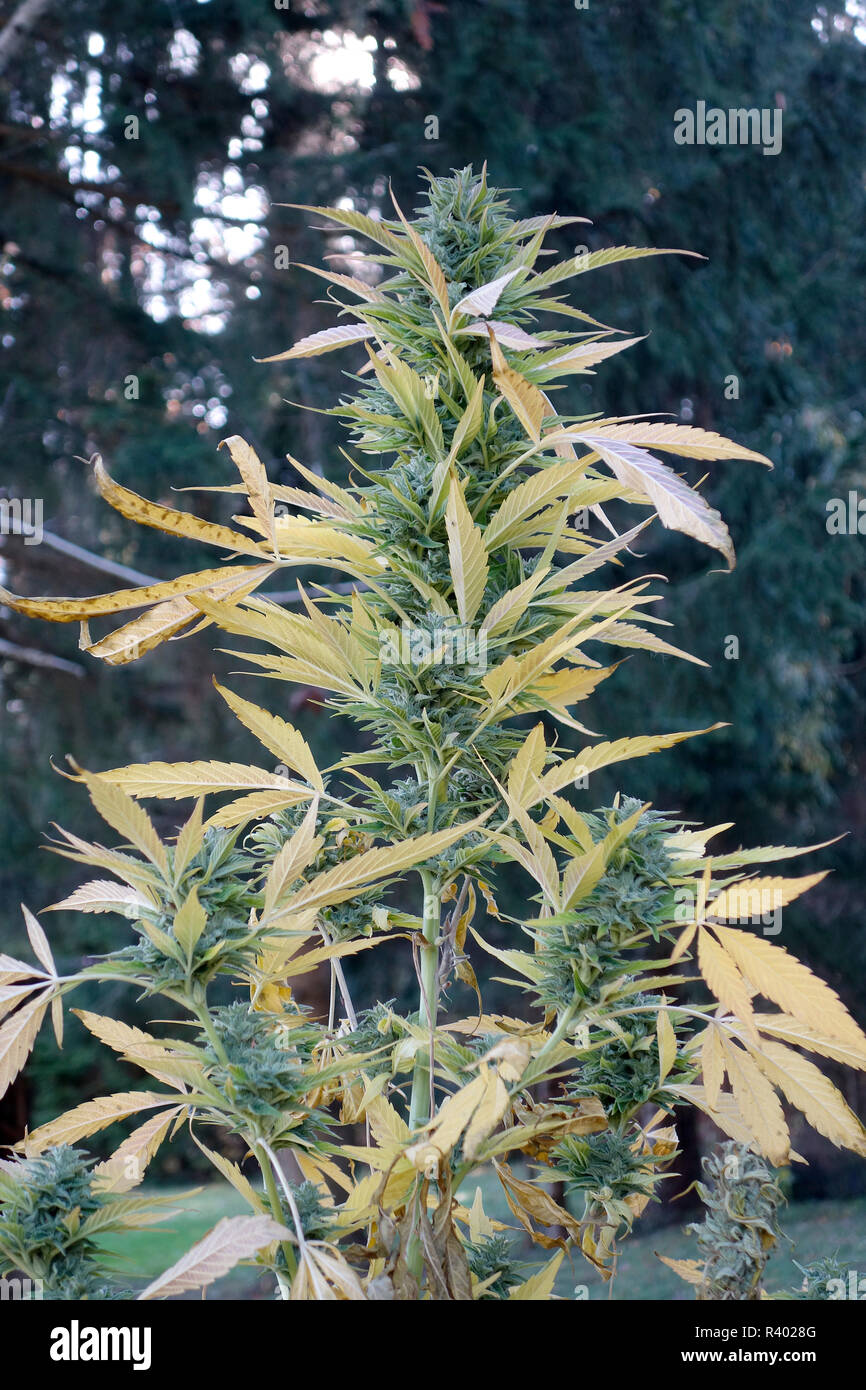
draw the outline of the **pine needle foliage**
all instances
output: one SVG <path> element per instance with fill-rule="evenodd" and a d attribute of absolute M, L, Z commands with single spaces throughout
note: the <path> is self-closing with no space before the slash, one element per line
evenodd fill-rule
<path fill-rule="evenodd" d="M 219 693 L 264 751 L 253 765 L 203 758 L 73 771 L 120 844 L 112 849 L 61 830 L 55 849 L 97 874 L 53 909 L 114 914 L 123 919 L 117 948 L 72 976 L 59 978 L 41 922 L 24 910 L 36 964 L 0 956 L 0 1086 L 20 1071 L 49 1008 L 60 1041 L 65 997 L 85 981 L 121 982 L 185 1011 L 179 1038 L 82 1011 L 84 1025 L 147 1078 L 145 1088 L 90 1100 L 25 1137 L 20 1160 L 3 1168 L 2 1210 L 15 1210 L 31 1164 L 131 1116 L 138 1127 L 89 1175 L 90 1190 L 115 1200 L 141 1182 L 158 1147 L 183 1129 L 249 1204 L 250 1215 L 226 1219 L 139 1296 L 168 1297 L 209 1283 L 243 1259 L 272 1272 L 281 1295 L 294 1300 L 548 1300 L 564 1253 L 574 1246 L 609 1279 L 619 1243 L 657 1192 L 677 1153 L 676 1109 L 696 1105 L 746 1151 L 780 1165 L 790 1154 L 784 1099 L 832 1142 L 866 1154 L 865 1128 L 806 1052 L 866 1069 L 866 1037 L 828 986 L 753 928 L 762 913 L 788 904 L 822 877 L 755 877 L 753 868 L 800 852 L 780 846 L 713 855 L 714 834 L 625 798 L 592 813 L 577 807 L 594 772 L 710 731 L 655 732 L 606 742 L 579 722 L 575 709 L 636 649 L 692 660 L 659 635 L 650 577 L 618 580 L 621 557 L 654 518 L 735 560 L 723 519 L 666 459 L 769 461 L 709 431 L 660 421 L 559 415 L 552 391 L 634 343 L 566 301 L 563 283 L 607 265 L 666 252 L 623 246 L 554 263 L 541 259 L 545 234 L 571 220 L 556 216 L 517 220 L 485 176 L 466 169 L 430 181 L 419 215 L 376 221 L 350 209 L 306 209 L 373 250 L 323 271 L 338 322 L 265 360 L 275 362 L 347 349 L 356 372 L 333 412 L 348 428 L 350 476 L 344 485 L 291 459 L 305 487 L 278 486 L 242 437 L 224 441 L 237 471 L 231 525 L 147 501 L 92 464 L 98 491 L 124 517 L 219 551 L 219 564 L 160 584 L 82 599 L 0 597 L 25 616 L 82 624 L 82 645 L 98 660 L 124 665 L 166 641 L 216 627 L 253 672 L 312 687 L 365 733 L 365 751 L 320 768 L 278 695 L 269 711 L 230 688 Z M 352 999 L 352 956 L 397 940 L 419 985 L 418 1011 L 404 1018 L 386 1001 Z M 530 904 L 505 948 L 484 939 L 483 911 L 497 918 L 496 875 L 509 860 L 524 870 Z M 506 1224 L 485 1214 L 475 1174 L 495 1173 L 518 1232 L 543 1251 L 541 1268 L 526 1268 Z M 485 1013 L 471 957 L 489 952 L 516 990 L 514 1015 Z M 295 1001 L 293 981 L 322 966 L 333 974 L 331 1016 L 314 1018 Z M 296 608 L 268 599 L 264 584 L 293 567 L 321 571 Z M 154 798 L 192 807 L 173 841 L 162 840 L 142 803 Z M 619 535 L 604 509 L 614 502 L 636 508 L 636 523 Z M 220 1151 L 222 1134 L 241 1135 L 248 1157 L 240 1167 Z M 418 911 L 396 911 L 390 888 L 410 879 Z M 475 1003 L 463 1018 L 442 1024 L 451 992 Z M 309 1187 L 292 1187 L 280 1164 L 289 1150 Z M 681 990 L 698 969 L 707 987 L 702 1002 Z M 572 1196 L 567 1207 L 552 1199 L 546 1185 L 562 1179 Z M 90 624 L 118 615 L 123 622 L 97 638 Z M 214 982 L 235 991 L 230 1006 L 215 1003 Z"/>

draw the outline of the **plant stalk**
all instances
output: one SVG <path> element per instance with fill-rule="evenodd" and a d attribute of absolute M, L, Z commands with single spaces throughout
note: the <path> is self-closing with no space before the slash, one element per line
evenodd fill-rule
<path fill-rule="evenodd" d="M 422 940 L 420 947 L 420 996 L 419 1009 L 422 1019 L 426 1019 L 431 1041 L 429 1056 L 423 1056 L 420 1050 L 416 1055 L 410 1104 L 409 1123 L 410 1129 L 415 1129 L 431 1118 L 433 1110 L 433 1093 L 432 1056 L 438 1007 L 438 977 L 441 906 L 440 892 L 429 870 L 421 870 L 424 894 Z"/>
<path fill-rule="evenodd" d="M 281 1224 L 284 1223 L 282 1204 L 276 1183 L 275 1170 L 285 1188 L 285 1181 L 277 1159 L 268 1145 L 263 1140 L 251 1141 L 251 1147 L 256 1157 L 263 1175 L 266 1191 L 272 1211 L 274 1220 Z M 289 1241 L 281 1241 L 281 1248 L 286 1259 L 290 1280 L 297 1272 L 297 1258 Z"/>

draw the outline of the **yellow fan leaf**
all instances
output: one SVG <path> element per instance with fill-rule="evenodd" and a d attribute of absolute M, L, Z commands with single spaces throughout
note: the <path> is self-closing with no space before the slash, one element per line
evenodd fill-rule
<path fill-rule="evenodd" d="M 279 717 L 238 696 L 214 681 L 216 688 L 222 697 L 244 725 L 280 760 L 299 773 L 319 792 L 324 790 L 322 778 L 308 744 L 302 736 L 291 724 Z"/>
<path fill-rule="evenodd" d="M 757 1147 L 752 1131 L 741 1114 L 732 1093 L 721 1091 L 718 1096 L 715 1105 L 710 1106 L 703 1087 L 695 1084 L 685 1084 L 668 1088 L 688 1103 L 703 1111 L 721 1130 L 731 1138 L 752 1148 Z"/>
<path fill-rule="evenodd" d="M 546 569 L 539 568 L 535 573 L 518 585 L 508 591 L 492 605 L 481 625 L 481 631 L 491 637 L 511 631 L 527 609 L 532 598 L 542 581 Z"/>
<path fill-rule="evenodd" d="M 574 782 L 576 778 L 621 761 L 644 756 L 672 746 L 686 739 L 708 733 L 725 726 L 718 723 L 703 729 L 669 734 L 620 739 L 614 742 L 606 742 L 585 748 L 577 755 L 558 764 L 540 779 L 536 801 L 541 800 L 551 792 L 556 792 Z"/>
<path fill-rule="evenodd" d="M 133 920 L 141 915 L 141 909 L 152 909 L 158 905 L 141 890 L 119 884 L 111 880 L 94 880 L 79 887 L 68 897 L 46 909 L 47 911 L 70 910 L 92 913 L 116 912 Z"/>
<path fill-rule="evenodd" d="M 615 558 L 619 551 L 627 549 L 633 539 L 650 524 L 652 517 L 639 523 L 628 531 L 610 541 L 603 544 L 562 570 L 555 572 L 545 579 L 540 588 L 540 592 L 565 590 L 568 585 L 584 578 L 594 571 Z"/>
<path fill-rule="evenodd" d="M 83 640 L 80 648 L 94 658 L 112 666 L 125 665 L 137 660 L 171 638 L 177 636 L 201 615 L 185 598 L 177 598 L 153 606 L 145 613 L 116 629 L 98 641 Z"/>
<path fill-rule="evenodd" d="M 528 350 L 535 351 L 551 346 L 548 341 L 526 332 L 517 325 L 501 321 L 491 319 L 486 321 L 481 320 L 469 324 L 458 330 L 456 336 L 469 335 L 486 337 L 490 330 L 500 345 L 522 351 Z"/>
<path fill-rule="evenodd" d="M 343 531 L 327 526 L 319 519 L 281 516 L 275 520 L 275 533 L 281 557 L 297 563 L 320 562 L 329 566 L 337 565 L 352 573 L 356 570 L 361 575 L 374 577 L 387 567 L 387 561 L 376 555 L 370 543 Z"/>
<path fill-rule="evenodd" d="M 172 1047 L 182 1045 L 173 1039 L 161 1040 L 143 1030 L 108 1016 L 102 1016 L 86 1010 L 74 1009 L 70 1011 L 77 1016 L 86 1028 L 105 1044 L 119 1053 L 124 1053 L 143 1046 L 160 1047 Z"/>
<path fill-rule="evenodd" d="M 489 330 L 494 383 L 531 439 L 537 443 L 540 439 L 543 420 L 550 412 L 549 403 L 538 388 L 518 372 L 507 364 L 491 329 Z"/>
<path fill-rule="evenodd" d="M 28 1157 L 40 1154 L 47 1148 L 63 1144 L 72 1144 L 105 1128 L 116 1121 L 145 1110 L 167 1105 L 177 1106 L 177 1095 L 132 1091 L 119 1093 L 85 1102 L 32 1132 L 18 1145 Z"/>
<path fill-rule="evenodd" d="M 450 569 L 460 618 L 464 624 L 472 621 L 482 601 L 487 580 L 488 566 L 484 537 L 480 528 L 474 524 L 466 503 L 462 487 L 456 476 L 452 476 L 450 486 L 446 515 Z"/>
<path fill-rule="evenodd" d="M 556 861 L 542 831 L 523 808 L 508 798 L 507 802 L 509 811 L 519 826 L 530 853 L 521 860 L 530 871 L 542 889 L 552 910 L 557 911 L 560 906 L 559 875 Z"/>
<path fill-rule="evenodd" d="M 143 1180 L 147 1167 L 166 1137 L 175 1119 L 187 1109 L 181 1105 L 153 1116 L 129 1135 L 108 1159 L 96 1165 L 93 1172 L 95 1190 L 117 1194 L 129 1191 Z"/>
<path fill-rule="evenodd" d="M 198 897 L 197 887 L 193 886 L 173 920 L 173 933 L 178 943 L 189 961 L 192 957 L 193 951 L 207 924 L 207 915 Z"/>
<path fill-rule="evenodd" d="M 46 973 L 26 962 L 20 961 L 4 953 L 0 953 L 0 982 L 8 983 L 24 978 L 29 979 L 34 976 L 41 976 L 43 981 L 47 979 Z"/>
<path fill-rule="evenodd" d="M 589 428 L 593 436 L 650 447 L 701 460 L 728 459 L 741 459 L 759 462 L 772 468 L 772 461 L 762 454 L 750 450 L 713 432 L 692 426 L 654 422 L 609 423 L 604 420 L 593 421 Z"/>
<path fill-rule="evenodd" d="M 273 500 L 266 470 L 255 451 L 241 436 L 233 435 L 220 442 L 220 448 L 227 447 L 243 481 L 251 509 L 271 543 L 275 548 L 274 515 Z"/>
<path fill-rule="evenodd" d="M 353 1187 L 352 1181 L 334 1162 L 321 1154 L 313 1155 L 299 1148 L 294 1151 L 295 1158 L 306 1180 L 312 1182 L 319 1188 L 324 1205 L 333 1207 L 334 1200 L 327 1185 L 326 1179 L 330 1179 L 338 1188 L 347 1193 L 351 1192 Z"/>
<path fill-rule="evenodd" d="M 169 879 L 170 873 L 167 853 L 148 815 L 114 779 L 111 774 L 84 774 L 84 779 L 94 806 L 104 820 L 155 866 L 165 879 Z"/>
<path fill-rule="evenodd" d="M 455 429 L 448 457 L 438 465 L 431 488 L 430 515 L 434 516 L 441 502 L 447 482 L 449 471 L 463 448 L 475 439 L 481 427 L 483 419 L 483 404 L 484 376 L 476 381 L 466 407 Z"/>
<path fill-rule="evenodd" d="M 617 665 L 590 670 L 569 668 L 542 675 L 532 682 L 525 695 L 514 703 L 514 707 L 533 709 L 542 708 L 561 713 L 591 695 L 599 684 L 613 674 Z"/>
<path fill-rule="evenodd" d="M 698 258 L 698 253 L 676 248 L 639 248 L 627 246 L 604 247 L 596 251 L 575 256 L 552 266 L 541 274 L 529 278 L 521 289 L 526 297 L 534 297 L 541 291 L 566 279 L 604 266 L 622 261 L 667 254 L 680 254 Z"/>
<path fill-rule="evenodd" d="M 486 1073 L 484 1092 L 467 1128 L 463 1139 L 463 1154 L 466 1160 L 474 1159 L 482 1143 L 494 1130 L 506 1114 L 510 1101 L 508 1091 L 498 1071 L 491 1070 Z"/>
<path fill-rule="evenodd" d="M 87 842 L 65 829 L 57 827 L 63 840 L 52 846 L 53 851 L 59 855 L 91 867 L 104 868 L 143 893 L 145 897 L 155 894 L 154 902 L 159 900 L 159 878 L 154 868 L 129 855 L 107 849 L 103 846 Z"/>
<path fill-rule="evenodd" d="M 734 552 L 729 532 L 718 511 L 712 508 L 703 497 L 680 478 L 673 470 L 646 451 L 632 444 L 610 440 L 607 436 L 594 434 L 591 429 L 581 435 L 581 441 L 597 452 L 621 483 L 648 498 L 653 504 L 664 527 L 685 533 L 722 552 L 733 569 L 735 561 Z"/>
<path fill-rule="evenodd" d="M 191 1127 L 190 1131 L 197 1146 L 220 1173 L 240 1194 L 256 1212 L 267 1215 L 267 1209 L 262 1197 L 243 1174 L 237 1164 L 233 1162 L 217 1151 L 208 1148 L 200 1142 Z"/>
<path fill-rule="evenodd" d="M 597 341 L 573 346 L 562 354 L 545 362 L 543 368 L 545 375 L 560 375 L 587 370 L 602 361 L 644 340 L 645 336 L 628 338 L 612 341 Z M 570 436 L 568 431 L 557 431 L 556 435 Z M 549 442 L 554 442 L 552 435 Z"/>
<path fill-rule="evenodd" d="M 469 928 L 474 938 L 483 949 L 504 963 L 508 968 L 517 972 L 526 978 L 537 982 L 542 977 L 543 967 L 532 954 L 514 949 L 500 949 L 483 940 L 474 928 Z M 504 836 L 500 837 L 494 836 L 498 839 L 509 840 Z"/>
<path fill-rule="evenodd" d="M 56 977 L 57 970 L 48 940 L 42 927 L 38 920 L 25 905 L 21 903 L 27 934 L 31 945 L 37 958 L 49 974 Z"/>
<path fill-rule="evenodd" d="M 725 1075 L 725 1060 L 718 1027 L 710 1022 L 703 1036 L 701 1055 L 703 1082 L 707 1100 L 711 1109 L 716 1106 Z"/>
<path fill-rule="evenodd" d="M 750 992 L 734 960 L 713 938 L 706 929 L 701 929 L 698 940 L 698 961 L 703 976 L 712 993 L 743 1025 L 750 1037 L 757 1040 L 754 1026 Z"/>
<path fill-rule="evenodd" d="M 253 567 L 235 566 L 222 569 L 223 578 L 216 582 L 189 590 L 189 597 L 181 596 L 156 604 L 145 613 L 110 633 L 96 643 L 84 642 L 81 647 L 90 655 L 110 665 L 123 665 L 139 659 L 168 639 L 179 634 L 192 623 L 196 621 L 195 633 L 210 624 L 212 618 L 202 618 L 201 603 L 208 599 L 215 602 L 249 596 L 276 567 L 271 564 Z"/>
<path fill-rule="evenodd" d="M 280 850 L 272 862 L 264 888 L 264 916 L 268 917 L 279 904 L 283 894 L 303 872 L 317 855 L 324 843 L 323 838 L 314 835 L 318 813 L 318 797 L 314 799 L 300 826 Z"/>
<path fill-rule="evenodd" d="M 334 208 L 315 205 L 286 204 L 285 206 L 322 216 L 363 235 L 397 255 L 402 254 L 403 244 L 400 239 L 382 222 L 352 209 Z M 334 228 L 326 228 L 328 233 L 333 234 Z"/>
<path fill-rule="evenodd" d="M 199 797 L 190 816 L 178 834 L 173 853 L 173 866 L 175 881 L 179 882 L 194 857 L 202 846 L 204 838 L 203 821 L 204 797 Z"/>
<path fill-rule="evenodd" d="M 540 1301 L 548 1300 L 552 1293 L 558 1271 L 564 1257 L 564 1250 L 559 1250 L 541 1270 L 523 1283 L 509 1290 L 509 1300 Z"/>
<path fill-rule="evenodd" d="M 841 1042 L 820 1031 L 814 1029 L 789 1014 L 779 1013 L 755 1013 L 755 1022 L 760 1031 L 785 1042 L 819 1054 L 856 1069 L 866 1070 L 866 1047 L 857 1048 Z"/>
<path fill-rule="evenodd" d="M 659 1084 L 661 1085 L 671 1070 L 677 1058 L 677 1044 L 675 1032 L 671 1024 L 669 1015 L 666 1010 L 660 1010 L 657 1017 L 657 1036 L 659 1055 Z"/>
<path fill-rule="evenodd" d="M 106 1045 L 122 1055 L 138 1053 L 140 1057 L 146 1053 L 151 1061 L 170 1056 L 168 1048 L 184 1050 L 185 1044 L 175 1039 L 158 1039 L 144 1031 L 115 1019 L 75 1008 L 73 1012 L 90 1032 Z M 177 1078 L 167 1073 L 159 1072 L 150 1067 L 151 1075 L 165 1084 L 174 1085 Z"/>
<path fill-rule="evenodd" d="M 708 663 L 697 657 L 665 641 L 655 634 L 634 624 L 622 622 L 616 622 L 609 627 L 600 640 L 621 646 L 650 651 L 673 656 L 699 666 L 708 667 Z"/>
<path fill-rule="evenodd" d="M 107 784 L 112 784 L 138 798 L 183 799 L 209 792 L 236 790 L 264 791 L 283 794 L 288 805 L 294 793 L 300 794 L 294 799 L 307 799 L 314 794 L 309 787 L 292 781 L 282 774 L 242 764 L 211 761 L 194 761 L 174 764 L 155 762 L 111 769 L 99 775 Z"/>
<path fill-rule="evenodd" d="M 410 838 L 401 843 L 369 850 L 339 864 L 319 875 L 288 900 L 284 911 L 297 912 L 307 907 L 332 905 L 348 900 L 360 885 L 384 879 L 440 854 L 451 845 L 480 827 L 492 812 L 488 811 L 481 816 L 449 829 Z"/>
<path fill-rule="evenodd" d="M 176 1296 L 188 1291 L 208 1286 L 231 1269 L 242 1259 L 248 1258 L 264 1247 L 290 1237 L 290 1232 L 268 1215 L 223 1217 L 212 1230 L 164 1273 L 146 1287 L 138 1296 L 139 1300 Z"/>
<path fill-rule="evenodd" d="M 12 983 L 0 984 L 0 1018 L 16 1008 L 23 1000 L 25 996 L 32 993 L 42 982 L 34 981 L 27 983 Z M 3 976 L 8 980 L 9 976 Z"/>
<path fill-rule="evenodd" d="M 684 1260 L 669 1258 L 654 1251 L 659 1260 L 674 1271 L 679 1277 L 688 1283 L 697 1286 L 703 1285 L 706 1281 L 704 1266 L 700 1261 L 688 1259 Z"/>
<path fill-rule="evenodd" d="M 549 465 L 521 483 L 510 493 L 485 528 L 485 546 L 490 551 L 508 542 L 513 542 L 521 524 L 552 501 L 569 496 L 580 480 L 585 468 L 584 460 L 568 460 L 562 463 Z"/>
<path fill-rule="evenodd" d="M 351 515 L 358 514 L 361 510 L 358 503 L 351 493 L 325 477 L 309 469 L 302 463 L 291 455 L 286 455 L 295 470 L 302 476 L 309 485 L 339 504 L 343 509 Z"/>
<path fill-rule="evenodd" d="M 836 993 L 786 950 L 751 932 L 713 925 L 713 930 L 729 955 L 756 990 L 818 1033 L 831 1037 L 860 1051 L 866 1050 L 866 1036 L 847 1011 Z"/>
<path fill-rule="evenodd" d="M 373 329 L 364 323 L 358 324 L 344 324 L 318 332 L 303 338 L 286 351 L 260 359 L 254 359 L 261 363 L 271 363 L 320 355 L 375 336 Z"/>
<path fill-rule="evenodd" d="M 405 218 L 392 192 L 391 197 L 403 227 L 421 262 L 429 285 L 444 315 L 448 318 L 450 313 L 447 281 L 441 266 L 426 243 L 413 226 Z"/>
<path fill-rule="evenodd" d="M 783 1166 L 789 1159 L 789 1136 L 781 1104 L 774 1090 L 749 1053 L 722 1037 L 721 1041 L 728 1075 L 737 1106 L 764 1154 L 776 1166 Z"/>
<path fill-rule="evenodd" d="M 426 1170 L 428 1154 L 431 1146 L 437 1151 L 440 1158 L 446 1158 L 455 1147 L 485 1095 L 487 1087 L 487 1076 L 482 1074 L 475 1078 L 447 1099 L 436 1116 L 427 1127 L 421 1139 L 406 1150 L 406 1157 L 422 1170 Z"/>
<path fill-rule="evenodd" d="M 562 905 L 564 910 L 568 910 L 589 893 L 599 881 L 608 862 L 633 831 L 647 806 L 639 806 L 636 810 L 612 829 L 603 839 L 570 861 L 563 878 L 562 889 Z"/>
<path fill-rule="evenodd" d="M 47 991 L 43 991 L 35 997 L 22 1004 L 0 1027 L 0 1098 L 4 1094 L 23 1066 L 33 1047 L 48 1005 Z"/>
<path fill-rule="evenodd" d="M 95 617 L 147 606 L 205 588 L 228 576 L 248 576 L 261 570 L 263 577 L 272 569 L 272 565 L 262 566 L 225 566 L 180 576 L 176 579 L 134 588 L 129 588 L 87 598 L 60 599 L 44 597 L 30 598 L 15 595 L 0 587 L 0 602 L 24 615 L 61 623 L 82 621 Z M 191 616 L 195 616 L 196 610 L 191 610 Z"/>
<path fill-rule="evenodd" d="M 433 401 L 427 393 L 424 380 L 392 351 L 388 363 L 370 352 L 370 358 L 380 384 L 396 403 L 409 421 L 423 431 L 436 457 L 440 456 L 443 451 L 442 427 Z"/>
<path fill-rule="evenodd" d="M 535 1241 L 539 1238 L 533 1228 L 531 1222 L 550 1227 L 563 1226 L 573 1235 L 579 1234 L 580 1225 L 568 1211 L 559 1205 L 539 1183 L 523 1180 L 516 1177 L 507 1164 L 494 1161 L 494 1168 L 505 1192 L 510 1208 Z"/>
<path fill-rule="evenodd" d="M 410 1140 L 410 1131 L 404 1119 L 385 1097 L 379 1095 L 368 1105 L 366 1111 L 373 1137 L 379 1147 L 393 1146 L 400 1151 Z"/>
<path fill-rule="evenodd" d="M 548 673 L 558 660 L 573 650 L 585 640 L 586 632 L 577 633 L 577 628 L 583 620 L 581 615 L 575 615 L 542 642 L 519 657 L 511 655 L 484 676 L 482 682 L 491 697 L 493 711 L 497 711 L 511 702 L 544 674 Z"/>
<path fill-rule="evenodd" d="M 104 469 L 101 460 L 97 458 L 94 467 L 94 476 L 101 495 L 115 510 L 128 519 L 143 525 L 200 541 L 230 552 L 253 555 L 259 558 L 268 558 L 263 547 L 240 532 L 205 521 L 191 514 L 162 506 L 147 500 L 117 484 Z"/>
<path fill-rule="evenodd" d="M 707 905 L 707 916 L 714 919 L 742 921 L 759 921 L 764 913 L 771 912 L 790 903 L 824 879 L 827 871 L 794 878 L 764 877 L 747 880 L 724 890 Z"/>
<path fill-rule="evenodd" d="M 325 270 L 303 263 L 297 262 L 297 268 L 304 269 L 321 278 L 351 291 L 367 302 L 387 302 L 387 297 L 378 289 L 355 277 Z"/>
<path fill-rule="evenodd" d="M 230 828 L 243 824 L 252 819 L 262 819 L 288 807 L 297 805 L 309 799 L 312 794 L 308 789 L 303 791 L 293 791 L 280 793 L 273 791 L 258 791 L 232 801 L 215 813 L 206 823 L 207 827 Z"/>
<path fill-rule="evenodd" d="M 475 1243 L 487 1237 L 494 1235 L 496 1231 L 503 1228 L 503 1224 L 488 1217 L 484 1211 L 482 1191 L 480 1186 L 476 1186 L 472 1207 L 468 1211 L 469 1237 L 471 1242 Z M 461 1219 L 466 1220 L 467 1216 L 461 1216 Z"/>
<path fill-rule="evenodd" d="M 476 316 L 480 315 L 486 317 L 491 314 L 506 287 L 519 272 L 519 268 L 507 272 L 501 276 L 475 289 L 465 296 L 454 306 L 453 313 L 454 319 L 458 315 Z"/>
<path fill-rule="evenodd" d="M 283 968 L 283 979 L 289 979 L 311 972 L 323 963 L 351 955 L 374 948 L 380 944 L 380 938 L 365 938 L 361 937 L 350 941 L 331 944 L 307 951 L 286 963 Z"/>
<path fill-rule="evenodd" d="M 511 800 L 522 807 L 527 804 L 527 799 L 541 774 L 546 760 L 547 752 L 544 735 L 544 725 L 538 722 L 530 732 L 508 766 L 507 781 L 508 794 Z"/>
<path fill-rule="evenodd" d="M 367 1301 L 364 1289 L 356 1273 L 340 1253 L 336 1246 L 331 1246 L 319 1241 L 307 1241 L 301 1257 L 297 1279 L 301 1277 L 303 1265 L 314 1263 L 320 1276 L 324 1276 L 329 1288 L 333 1288 L 345 1301 Z M 326 1298 L 320 1279 L 310 1281 L 315 1284 L 314 1298 L 321 1299 Z M 298 1297 L 293 1283 L 292 1298 Z"/>
<path fill-rule="evenodd" d="M 771 1082 L 783 1092 L 789 1101 L 801 1111 L 812 1127 L 837 1146 L 850 1149 L 866 1157 L 866 1129 L 840 1093 L 814 1064 L 797 1052 L 780 1044 L 763 1039 L 760 1050 L 753 1050 L 753 1060 Z"/>

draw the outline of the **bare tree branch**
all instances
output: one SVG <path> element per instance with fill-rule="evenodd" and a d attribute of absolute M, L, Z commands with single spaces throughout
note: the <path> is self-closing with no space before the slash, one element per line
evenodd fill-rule
<path fill-rule="evenodd" d="M 85 676 L 86 672 L 83 666 L 52 654 L 43 652 L 37 649 L 22 647 L 16 644 L 0 638 L 0 657 L 7 657 L 20 662 L 34 666 L 62 671 L 72 675 L 79 679 Z"/>
<path fill-rule="evenodd" d="M 0 33 L 0 73 L 4 72 L 12 60 L 17 57 L 26 40 L 29 33 L 39 21 L 43 14 L 51 7 L 53 0 L 23 0 Z"/>
<path fill-rule="evenodd" d="M 60 537 L 49 531 L 42 531 L 41 543 L 88 566 L 117 578 L 125 580 L 136 586 L 154 585 L 166 581 L 110 560 Z M 298 589 L 265 594 L 261 595 L 277 603 L 292 604 L 302 602 L 302 595 Z M 327 586 L 333 593 L 350 594 L 354 588 L 365 589 L 366 585 L 355 580 Z M 23 536 L 36 535 L 36 529 L 10 518 L 11 533 Z"/>
<path fill-rule="evenodd" d="M 117 578 L 124 579 L 137 586 L 158 584 L 161 580 L 100 556 L 84 548 L 65 540 L 49 531 L 42 531 L 40 539 L 42 543 L 69 557 Z M 10 518 L 10 533 L 25 536 L 37 536 L 36 529 Z"/>

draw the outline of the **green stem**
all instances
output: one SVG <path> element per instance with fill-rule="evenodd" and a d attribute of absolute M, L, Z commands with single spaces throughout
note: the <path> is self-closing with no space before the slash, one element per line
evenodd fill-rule
<path fill-rule="evenodd" d="M 251 1146 L 262 1172 L 266 1190 L 274 1219 L 282 1226 L 284 1223 L 283 1208 L 276 1182 L 274 1170 L 275 1158 L 273 1164 L 263 1145 L 251 1141 Z M 281 1247 L 285 1257 L 290 1277 L 293 1277 L 297 1269 L 297 1260 L 291 1242 L 283 1241 Z"/>
<path fill-rule="evenodd" d="M 438 1004 L 438 986 L 439 944 L 441 910 L 440 891 L 430 870 L 420 870 L 424 894 L 422 940 L 420 950 L 420 973 L 421 981 L 419 1011 L 422 1019 L 426 1019 L 432 1043 L 435 1033 Z M 431 1080 L 430 1058 L 419 1051 L 415 1059 L 409 1118 L 410 1129 L 417 1128 L 431 1118 Z"/>
<path fill-rule="evenodd" d="M 209 1014 L 206 1001 L 202 992 L 200 1001 L 193 996 L 189 996 L 185 1001 L 186 1005 L 199 1021 L 216 1055 L 224 1066 L 228 1067 L 229 1061 L 221 1040 L 214 1026 Z"/>
<path fill-rule="evenodd" d="M 518 1089 L 522 1090 L 542 1075 L 545 1069 L 543 1063 L 545 1058 L 551 1054 L 567 1034 L 569 1026 L 580 1009 L 580 1001 L 575 999 L 568 1006 L 559 1017 L 556 1028 L 538 1054 L 529 1065 L 521 1078 Z"/>

